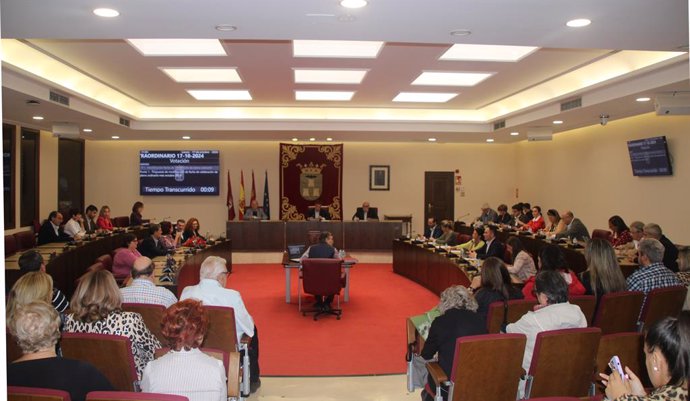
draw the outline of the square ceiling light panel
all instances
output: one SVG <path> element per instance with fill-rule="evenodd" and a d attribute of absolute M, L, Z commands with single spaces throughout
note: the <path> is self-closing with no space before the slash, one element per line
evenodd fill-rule
<path fill-rule="evenodd" d="M 197 100 L 253 100 L 248 90 L 186 90 L 191 95 Z"/>
<path fill-rule="evenodd" d="M 127 39 L 127 42 L 145 56 L 226 56 L 227 54 L 221 43 L 218 39 Z"/>
<path fill-rule="evenodd" d="M 242 81 L 236 69 L 234 68 L 171 68 L 161 67 L 160 69 L 172 79 L 177 82 L 184 83 L 241 83 Z"/>
<path fill-rule="evenodd" d="M 537 47 L 519 46 L 489 45 L 462 44 L 453 44 L 440 58 L 440 60 L 469 61 L 485 61 L 508 62 L 516 62 L 540 48 Z"/>
<path fill-rule="evenodd" d="M 354 95 L 354 91 L 295 91 L 295 99 L 299 101 L 350 101 Z"/>
<path fill-rule="evenodd" d="M 448 86 L 473 86 L 490 77 L 494 73 L 462 72 L 424 72 L 412 82 L 412 85 Z"/>
<path fill-rule="evenodd" d="M 443 103 L 448 101 L 456 97 L 459 93 L 443 93 L 421 92 L 401 92 L 392 100 L 395 102 L 411 102 L 434 103 Z"/>
<path fill-rule="evenodd" d="M 367 72 L 367 70 L 347 70 L 325 69 L 294 69 L 295 83 L 319 83 L 342 84 L 360 84 Z"/>
<path fill-rule="evenodd" d="M 293 57 L 345 58 L 376 58 L 378 55 L 384 43 L 379 41 L 340 41 L 318 40 L 293 40 Z"/>

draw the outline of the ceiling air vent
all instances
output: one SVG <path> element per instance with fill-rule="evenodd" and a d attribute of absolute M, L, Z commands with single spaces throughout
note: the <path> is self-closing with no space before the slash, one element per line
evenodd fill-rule
<path fill-rule="evenodd" d="M 68 106 L 69 106 L 69 99 L 68 97 L 52 91 L 50 91 L 49 95 L 49 99 L 54 102 Z"/>
<path fill-rule="evenodd" d="M 582 107 L 582 100 L 581 98 L 577 98 L 572 100 L 561 103 L 560 108 L 561 112 L 578 108 Z"/>
<path fill-rule="evenodd" d="M 125 127 L 130 127 L 130 120 L 124 117 L 120 117 L 119 120 L 120 125 L 127 126 Z"/>
<path fill-rule="evenodd" d="M 493 127 L 494 131 L 504 128 L 505 128 L 506 125 L 505 120 L 502 120 L 494 122 Z"/>

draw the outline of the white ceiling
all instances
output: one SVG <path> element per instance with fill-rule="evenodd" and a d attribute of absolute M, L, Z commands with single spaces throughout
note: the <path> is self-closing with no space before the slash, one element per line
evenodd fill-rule
<path fill-rule="evenodd" d="M 137 113 L 134 108 L 117 107 L 103 97 L 87 95 L 55 78 L 58 74 L 49 69 L 39 73 L 3 57 L 3 118 L 49 130 L 54 122 L 71 122 L 95 131 L 86 138 L 107 139 L 116 134 L 125 139 L 177 139 L 190 132 L 194 139 L 273 140 L 329 136 L 338 141 L 420 141 L 432 136 L 446 142 L 480 142 L 491 136 L 499 143 L 523 140 L 530 127 L 548 127 L 556 132 L 598 123 L 600 113 L 615 119 L 653 111 L 653 103 L 635 103 L 635 98 L 670 91 L 689 91 L 687 54 L 640 67 L 630 68 L 620 74 L 575 87 L 548 85 L 598 63 L 617 68 L 613 60 L 631 50 L 658 51 L 688 51 L 688 2 L 684 0 L 569 0 L 429 0 L 425 2 L 405 0 L 370 0 L 369 6 L 355 11 L 342 8 L 336 0 L 204 1 L 170 0 L 109 1 L 107 6 L 120 10 L 119 18 L 105 20 L 93 15 L 94 1 L 0 0 L 2 38 L 20 39 L 19 46 L 38 51 L 36 61 L 45 57 L 128 98 L 142 110 L 166 110 L 166 114 Z M 228 57 L 142 57 L 124 38 L 220 38 Z M 291 39 L 381 40 L 387 42 L 376 59 L 345 59 L 293 58 Z M 539 50 L 515 63 L 444 61 L 437 60 L 454 43 L 538 46 Z M 236 67 L 244 82 L 229 84 L 182 84 L 172 81 L 159 67 L 220 67 Z M 294 84 L 293 68 L 355 68 L 369 70 L 363 82 L 356 85 Z M 419 87 L 409 85 L 422 71 L 462 71 L 491 72 L 495 75 L 473 87 Z M 196 101 L 186 89 L 248 89 L 253 101 Z M 294 91 L 299 90 L 355 90 L 350 102 L 295 102 Z M 460 92 L 448 103 L 435 104 L 391 102 L 400 91 Z M 73 98 L 69 109 L 46 100 L 48 89 L 57 90 Z M 559 102 L 579 96 L 583 98 L 581 109 L 560 113 Z M 589 27 L 577 29 L 565 27 L 566 20 L 589 17 L 593 22 Z M 511 99 L 531 99 L 520 106 L 506 109 L 496 106 Z M 218 24 L 232 24 L 237 30 L 223 33 L 213 28 Z M 117 124 L 120 114 L 132 119 L 131 129 Z M 506 128 L 493 132 L 493 122 L 505 118 Z M 470 29 L 470 36 L 450 36 L 451 30 Z M 27 99 L 41 100 L 41 106 L 26 106 Z M 37 112 L 46 117 L 41 123 L 30 120 Z M 562 126 L 552 126 L 553 119 L 566 121 Z M 206 117 L 216 110 L 223 111 L 218 117 Z M 522 132 L 518 137 L 509 136 L 510 131 Z M 529 97 L 539 89 L 541 97 Z"/>

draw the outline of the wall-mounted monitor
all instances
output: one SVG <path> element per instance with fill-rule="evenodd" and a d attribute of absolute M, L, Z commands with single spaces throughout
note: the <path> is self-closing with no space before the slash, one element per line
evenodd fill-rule
<path fill-rule="evenodd" d="M 157 151 L 141 150 L 140 155 L 140 195 L 219 195 L 219 150 L 204 151 L 194 150 Z"/>
<path fill-rule="evenodd" d="M 630 141 L 627 142 L 633 173 L 634 176 L 663 176 L 672 175 L 672 168 L 665 135 L 664 136 L 650 138 Z"/>

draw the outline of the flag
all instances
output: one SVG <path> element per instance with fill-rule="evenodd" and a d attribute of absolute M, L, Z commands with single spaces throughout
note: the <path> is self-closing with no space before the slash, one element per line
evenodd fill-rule
<path fill-rule="evenodd" d="M 263 197 L 263 209 L 268 219 L 270 220 L 270 205 L 269 196 L 268 183 L 267 170 L 265 173 L 265 181 Z"/>
<path fill-rule="evenodd" d="M 252 182 L 251 193 L 250 202 L 256 201 L 256 194 L 255 185 L 254 172 L 252 169 Z"/>
<path fill-rule="evenodd" d="M 246 204 L 245 203 L 245 192 L 244 187 L 243 172 L 241 169 L 241 177 L 240 190 L 239 211 L 239 220 L 243 220 L 244 216 L 244 212 Z"/>
<path fill-rule="evenodd" d="M 228 219 L 229 221 L 234 220 L 236 216 L 235 212 L 234 203 L 232 192 L 230 174 L 230 173 L 228 169 L 227 176 L 227 199 L 228 215 Z"/>

